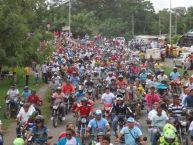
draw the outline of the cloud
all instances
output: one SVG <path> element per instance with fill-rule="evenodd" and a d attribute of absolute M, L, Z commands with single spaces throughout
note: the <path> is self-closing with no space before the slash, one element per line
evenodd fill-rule
<path fill-rule="evenodd" d="M 170 6 L 170 0 L 150 0 L 153 4 L 156 11 L 162 10 L 164 8 L 169 8 Z M 172 8 L 179 7 L 186 7 L 193 6 L 193 0 L 172 0 Z"/>

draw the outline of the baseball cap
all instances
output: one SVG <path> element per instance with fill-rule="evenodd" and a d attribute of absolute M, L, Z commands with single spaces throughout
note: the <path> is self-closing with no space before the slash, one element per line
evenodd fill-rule
<path fill-rule="evenodd" d="M 133 122 L 134 124 L 135 120 L 133 117 L 129 117 L 127 120 L 127 122 Z"/>

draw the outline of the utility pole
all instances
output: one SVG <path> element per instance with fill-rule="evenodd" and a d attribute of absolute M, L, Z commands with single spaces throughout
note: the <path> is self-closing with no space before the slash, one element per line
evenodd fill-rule
<path fill-rule="evenodd" d="M 159 35 L 161 35 L 161 23 L 160 12 L 159 13 Z"/>
<path fill-rule="evenodd" d="M 71 0 L 69 0 L 69 35 L 71 35 Z"/>
<path fill-rule="evenodd" d="M 171 45 L 172 41 L 171 43 L 172 36 L 172 26 L 171 28 L 172 24 L 172 11 L 171 13 L 172 9 L 172 0 L 170 0 L 170 18 L 169 31 L 169 40 Z"/>
<path fill-rule="evenodd" d="M 132 23 L 132 35 L 134 38 L 135 32 L 134 19 L 134 14 L 132 14 L 132 21 L 131 19 Z"/>
<path fill-rule="evenodd" d="M 177 35 L 177 26 L 178 28 L 177 23 L 177 14 L 175 14 L 175 35 Z"/>

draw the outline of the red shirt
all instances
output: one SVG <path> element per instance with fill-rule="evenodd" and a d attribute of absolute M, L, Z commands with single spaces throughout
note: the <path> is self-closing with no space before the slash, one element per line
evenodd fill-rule
<path fill-rule="evenodd" d="M 27 102 L 32 103 L 30 104 L 40 105 L 42 101 L 37 95 L 33 96 L 35 95 L 30 95 L 28 98 Z"/>
<path fill-rule="evenodd" d="M 80 116 L 89 116 L 89 115 L 92 110 L 92 108 L 90 104 L 89 104 L 86 106 L 81 105 L 77 107 L 75 112 L 79 112 L 80 114 Z"/>
<path fill-rule="evenodd" d="M 62 92 L 65 94 L 70 94 L 74 93 L 75 90 L 73 84 L 68 84 L 70 85 L 64 84 L 62 88 Z"/>

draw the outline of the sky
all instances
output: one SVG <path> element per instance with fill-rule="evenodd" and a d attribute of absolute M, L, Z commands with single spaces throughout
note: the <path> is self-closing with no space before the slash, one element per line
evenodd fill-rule
<path fill-rule="evenodd" d="M 169 8 L 170 6 L 170 0 L 150 0 L 153 4 L 156 11 L 162 10 L 164 8 Z M 186 7 L 193 6 L 193 0 L 172 0 L 172 8 L 179 7 Z"/>

